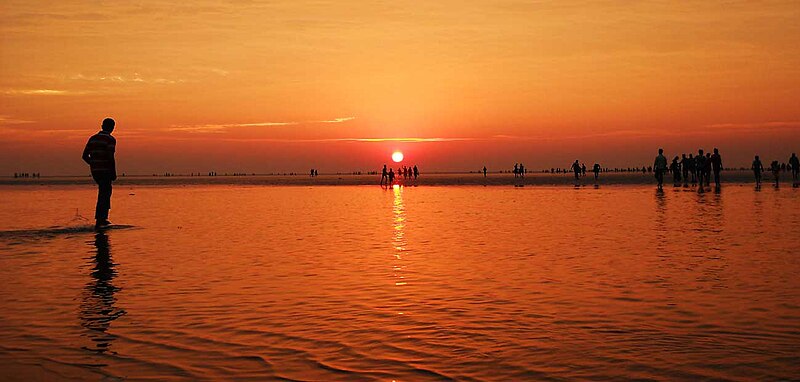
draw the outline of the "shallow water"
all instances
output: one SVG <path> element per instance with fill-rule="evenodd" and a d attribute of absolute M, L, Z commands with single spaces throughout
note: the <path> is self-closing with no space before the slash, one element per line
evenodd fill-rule
<path fill-rule="evenodd" d="M 94 380 L 109 377 L 166 380 L 272 379 L 315 380 L 539 380 L 636 378 L 665 380 L 728 379 L 791 379 L 800 377 L 800 264 L 798 248 L 800 190 L 790 188 L 754 190 L 750 185 L 729 185 L 718 194 L 671 187 L 660 194 L 647 185 L 573 189 L 568 187 L 408 187 L 385 190 L 366 186 L 281 187 L 203 186 L 115 187 L 111 221 L 135 226 L 95 235 L 77 215 L 92 216 L 94 189 L 82 186 L 4 186 L 0 192 L 0 380 L 37 378 Z"/>

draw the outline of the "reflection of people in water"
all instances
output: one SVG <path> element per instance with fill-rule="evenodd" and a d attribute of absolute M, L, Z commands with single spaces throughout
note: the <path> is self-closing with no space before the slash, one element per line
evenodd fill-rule
<path fill-rule="evenodd" d="M 98 196 L 95 215 L 97 229 L 111 224 L 108 220 L 108 213 L 111 207 L 112 184 L 117 178 L 114 155 L 116 142 L 115 138 L 111 135 L 115 126 L 115 121 L 110 118 L 105 118 L 102 123 L 101 131 L 91 137 L 88 141 L 85 147 L 81 158 L 90 166 L 91 174 L 98 186 Z"/>
<path fill-rule="evenodd" d="M 116 276 L 115 265 L 111 258 L 109 240 L 105 233 L 97 232 L 94 240 L 89 242 L 94 248 L 91 252 L 90 263 L 92 267 L 91 276 L 93 280 L 85 285 L 84 296 L 80 308 L 80 315 L 81 325 L 89 331 L 87 336 L 92 340 L 94 347 L 84 347 L 89 350 L 101 353 L 108 351 L 115 337 L 107 332 L 112 322 L 127 312 L 115 306 L 116 300 L 114 294 L 120 289 L 113 285 L 113 280 Z"/>

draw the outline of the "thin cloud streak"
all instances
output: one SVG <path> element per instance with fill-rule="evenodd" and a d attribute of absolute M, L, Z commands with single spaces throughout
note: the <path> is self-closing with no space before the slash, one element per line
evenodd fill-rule
<path fill-rule="evenodd" d="M 142 78 L 138 73 L 134 73 L 132 77 L 128 77 L 120 75 L 98 76 L 86 76 L 82 74 L 78 74 L 70 77 L 69 79 L 76 81 L 99 82 L 124 83 L 143 83 L 166 84 L 173 84 L 186 82 L 182 79 L 178 79 L 156 78 L 152 79 Z"/>
<path fill-rule="evenodd" d="M 85 94 L 87 92 L 76 92 L 64 90 L 48 89 L 10 89 L 2 92 L 8 95 L 42 95 L 46 96 L 67 95 Z"/>
<path fill-rule="evenodd" d="M 10 125 L 25 124 L 34 123 L 35 121 L 26 120 L 22 120 L 8 117 L 3 115 L 0 115 L 0 125 Z"/>
<path fill-rule="evenodd" d="M 414 143 L 433 142 L 445 142 L 474 141 L 489 140 L 489 138 L 467 138 L 463 137 L 449 138 L 435 137 L 431 138 L 415 137 L 402 137 L 398 138 L 333 138 L 311 139 L 290 139 L 268 138 L 255 138 L 251 139 L 245 138 L 226 138 L 221 140 L 232 142 L 263 142 L 286 143 L 318 143 L 341 142 L 362 142 L 369 143 L 392 142 Z"/>
<path fill-rule="evenodd" d="M 291 126 L 307 124 L 323 124 L 344 123 L 355 119 L 355 117 L 342 117 L 329 120 L 305 121 L 271 122 L 244 123 L 222 124 L 187 125 L 174 125 L 166 129 L 166 131 L 174 131 L 196 133 L 221 133 L 233 128 L 250 127 L 270 127 Z"/>

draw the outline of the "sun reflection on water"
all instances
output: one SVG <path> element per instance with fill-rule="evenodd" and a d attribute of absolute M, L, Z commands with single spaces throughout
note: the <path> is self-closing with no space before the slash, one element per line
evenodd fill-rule
<path fill-rule="evenodd" d="M 393 266 L 393 274 L 396 279 L 395 284 L 397 286 L 407 285 L 404 277 L 401 273 L 404 268 L 405 267 L 398 262 L 402 260 L 402 256 L 406 249 L 407 243 L 405 239 L 405 223 L 406 219 L 405 214 L 405 207 L 402 194 L 403 190 L 402 187 L 392 187 L 394 197 L 393 204 L 393 225 L 394 231 L 393 240 L 395 264 Z"/>

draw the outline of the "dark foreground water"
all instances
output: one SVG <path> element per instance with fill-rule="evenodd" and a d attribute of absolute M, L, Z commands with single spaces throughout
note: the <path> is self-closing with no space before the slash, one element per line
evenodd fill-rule
<path fill-rule="evenodd" d="M 718 193 L 671 187 L 660 193 L 650 186 L 554 187 L 408 187 L 389 189 L 364 186 L 271 187 L 238 185 L 150 186 L 123 185 L 115 189 L 112 221 L 130 226 L 95 235 L 77 215 L 91 217 L 95 190 L 86 186 L 3 186 L 0 193 L 0 380 L 227 380 L 496 380 L 645 379 L 668 380 L 780 380 L 800 378 L 800 192 L 792 187 L 753 189 L 752 185 L 728 185 Z"/>

